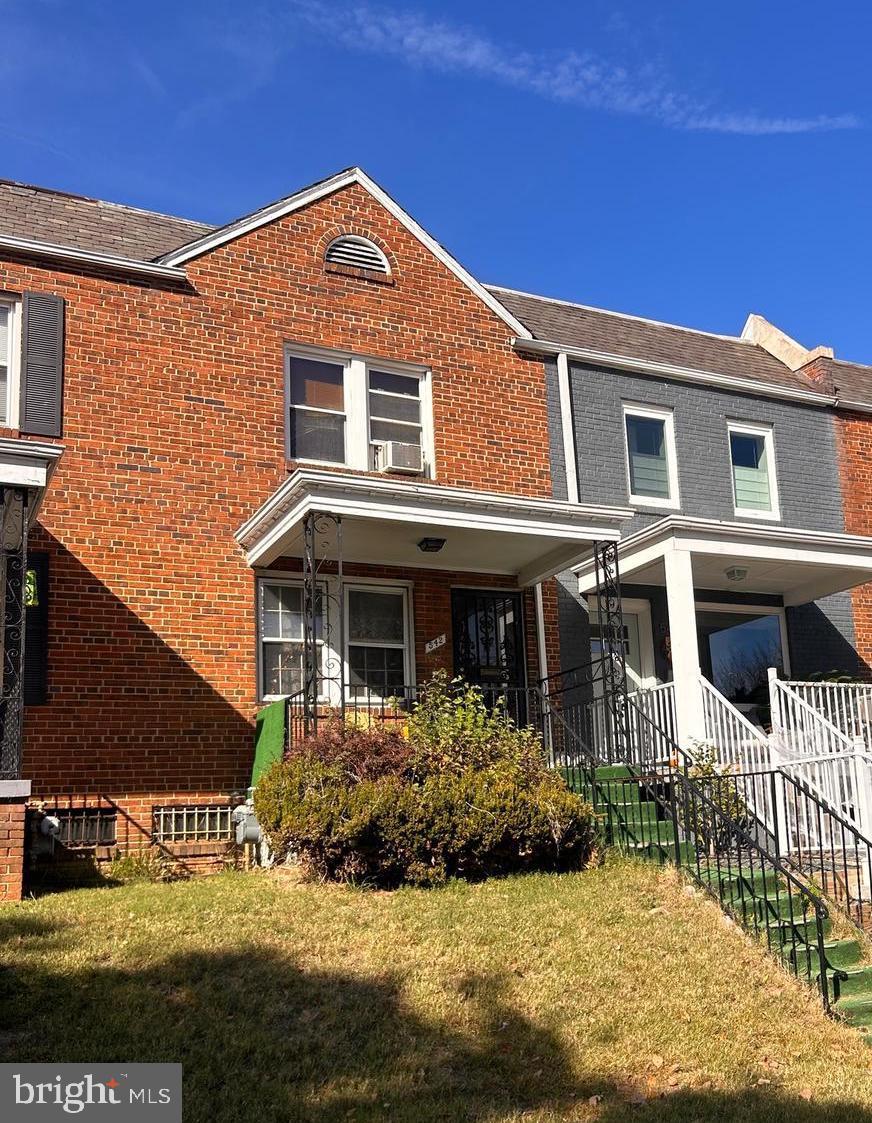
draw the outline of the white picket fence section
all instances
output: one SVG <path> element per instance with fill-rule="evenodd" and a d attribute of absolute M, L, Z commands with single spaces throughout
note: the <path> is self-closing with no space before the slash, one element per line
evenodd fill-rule
<path fill-rule="evenodd" d="M 849 683 L 792 681 L 788 680 L 782 684 L 851 740 L 861 738 L 867 752 L 872 746 L 872 683 Z"/>

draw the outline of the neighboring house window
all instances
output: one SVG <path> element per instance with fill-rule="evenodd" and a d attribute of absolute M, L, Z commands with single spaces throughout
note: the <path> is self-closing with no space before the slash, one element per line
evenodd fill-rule
<path fill-rule="evenodd" d="M 765 426 L 756 426 L 730 422 L 728 427 L 735 510 L 735 514 L 751 517 L 778 518 L 778 507 L 772 429 Z"/>
<path fill-rule="evenodd" d="M 406 676 L 408 659 L 408 616 L 407 593 L 404 588 L 373 586 L 347 588 L 347 649 L 349 697 L 363 701 L 369 697 L 380 698 L 390 697 L 392 689 L 398 691 L 408 681 Z"/>
<path fill-rule="evenodd" d="M 672 411 L 624 404 L 624 414 L 630 502 L 642 505 L 678 507 L 678 484 Z"/>
<path fill-rule="evenodd" d="M 0 424 L 13 427 L 16 423 L 12 416 L 12 411 L 17 394 L 17 367 L 15 342 L 17 322 L 17 310 L 14 302 L 0 301 Z"/>
<path fill-rule="evenodd" d="M 291 458 L 342 464 L 346 461 L 345 442 L 345 424 L 344 367 L 340 364 L 291 355 L 289 361 L 290 442 L 289 447 Z"/>
<path fill-rule="evenodd" d="M 283 697 L 299 692 L 303 687 L 304 649 L 303 610 L 303 584 L 284 581 L 261 580 L 258 584 L 261 696 L 266 699 Z M 322 595 L 319 591 L 316 609 L 316 644 L 321 648 L 323 643 L 322 612 Z"/>
<path fill-rule="evenodd" d="M 432 412 L 428 370 L 399 363 L 389 363 L 305 347 L 290 347 L 287 354 L 288 458 L 309 463 L 338 464 L 356 469 L 433 475 Z M 389 441 L 397 446 L 387 456 Z"/>

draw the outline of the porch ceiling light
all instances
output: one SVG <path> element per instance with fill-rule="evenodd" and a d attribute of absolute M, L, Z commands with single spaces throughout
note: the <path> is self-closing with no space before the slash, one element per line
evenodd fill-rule
<path fill-rule="evenodd" d="M 730 582 L 740 582 L 746 579 L 748 575 L 748 570 L 746 567 L 734 566 L 735 567 L 730 567 L 725 570 L 725 575 Z"/>
<path fill-rule="evenodd" d="M 426 553 L 438 553 L 445 545 L 446 539 L 437 537 L 424 537 L 417 543 L 419 550 Z"/>

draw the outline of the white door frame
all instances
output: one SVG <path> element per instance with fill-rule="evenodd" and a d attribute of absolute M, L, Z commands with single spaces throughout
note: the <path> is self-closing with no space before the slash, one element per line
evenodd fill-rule
<path fill-rule="evenodd" d="M 648 689 L 658 685 L 655 666 L 651 602 L 647 599 L 621 597 L 622 612 L 637 615 L 639 628 L 640 670 L 641 688 Z M 597 621 L 597 599 L 594 594 L 587 597 L 590 620 Z"/>

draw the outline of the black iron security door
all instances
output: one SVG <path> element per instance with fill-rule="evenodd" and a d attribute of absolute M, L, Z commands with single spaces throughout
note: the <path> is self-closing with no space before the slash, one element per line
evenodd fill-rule
<path fill-rule="evenodd" d="M 525 685 L 525 663 L 521 593 L 455 589 L 452 593 L 452 619 L 454 674 L 481 688 L 490 702 L 504 695 L 510 712 L 517 711 Z"/>

